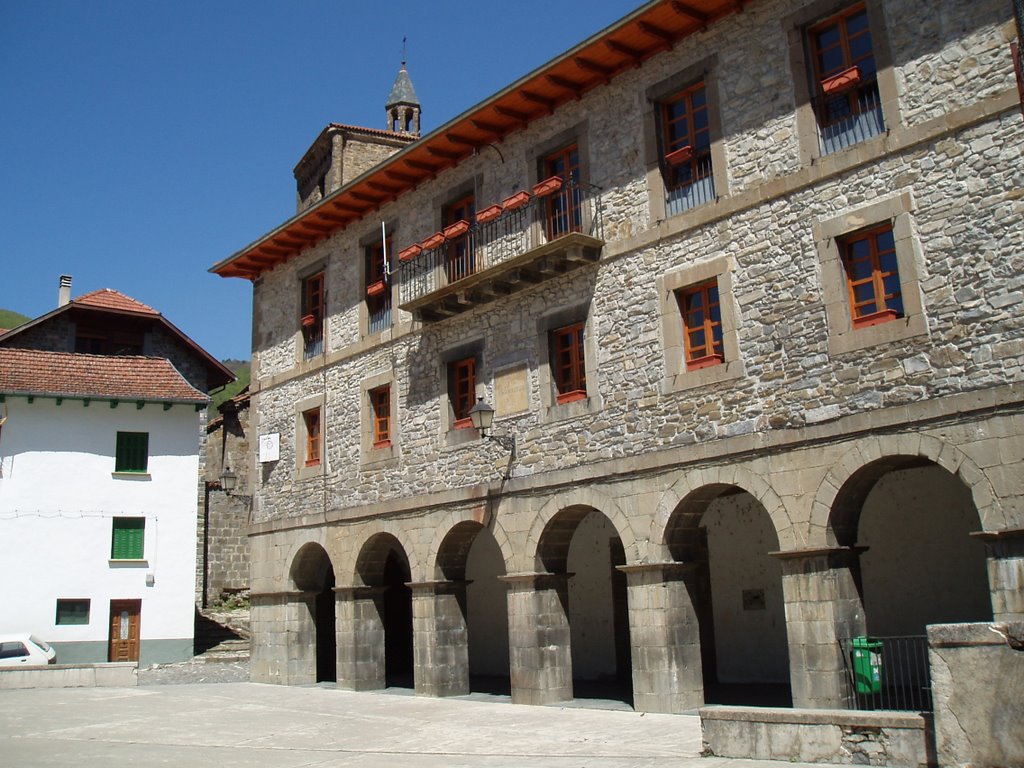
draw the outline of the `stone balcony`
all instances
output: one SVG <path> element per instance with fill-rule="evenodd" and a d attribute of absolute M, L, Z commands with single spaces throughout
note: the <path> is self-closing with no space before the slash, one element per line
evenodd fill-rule
<path fill-rule="evenodd" d="M 604 245 L 601 199 L 598 188 L 589 185 L 558 179 L 555 190 L 545 190 L 540 183 L 531 193 L 524 191 L 511 196 L 502 203 L 477 211 L 474 222 L 461 221 L 401 252 L 399 265 L 401 307 L 423 322 L 439 321 L 560 275 L 574 268 L 597 260 Z"/>

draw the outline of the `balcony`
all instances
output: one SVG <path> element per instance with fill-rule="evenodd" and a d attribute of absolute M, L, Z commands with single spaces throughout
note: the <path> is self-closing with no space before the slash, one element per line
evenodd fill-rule
<path fill-rule="evenodd" d="M 426 323 L 441 320 L 563 274 L 577 267 L 598 260 L 603 244 L 602 200 L 596 186 L 558 179 L 552 184 L 537 184 L 532 195 L 524 191 L 508 198 L 500 205 L 494 205 L 477 212 L 474 222 L 459 222 L 403 251 L 399 268 L 401 307 Z"/>

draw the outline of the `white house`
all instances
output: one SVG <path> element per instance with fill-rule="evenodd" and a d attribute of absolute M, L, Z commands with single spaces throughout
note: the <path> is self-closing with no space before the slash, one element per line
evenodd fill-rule
<path fill-rule="evenodd" d="M 0 632 L 29 630 L 56 646 L 59 662 L 138 661 L 142 664 L 190 659 L 193 647 L 198 482 L 207 388 L 225 383 L 231 374 L 153 310 L 113 291 L 100 291 L 63 305 L 58 310 L 0 337 L 0 538 L 5 543 L 0 575 L 7 587 L 0 599 Z"/>

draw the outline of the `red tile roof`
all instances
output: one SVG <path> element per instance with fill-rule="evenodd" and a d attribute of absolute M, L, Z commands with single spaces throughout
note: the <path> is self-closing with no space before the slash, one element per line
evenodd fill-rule
<path fill-rule="evenodd" d="M 73 299 L 71 303 L 75 305 L 86 306 L 122 311 L 136 312 L 154 315 L 160 314 L 155 310 L 144 304 L 113 289 L 106 288 L 93 291 L 77 298 Z"/>
<path fill-rule="evenodd" d="M 180 402 L 202 404 L 208 401 L 207 396 L 191 386 L 168 360 L 154 357 L 93 355 L 0 347 L 0 394 L 99 398 L 137 401 Z"/>

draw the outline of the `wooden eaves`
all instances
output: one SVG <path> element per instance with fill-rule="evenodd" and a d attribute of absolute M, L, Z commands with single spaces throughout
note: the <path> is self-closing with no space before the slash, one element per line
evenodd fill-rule
<path fill-rule="evenodd" d="M 700 32 L 722 17 L 741 10 L 749 0 L 654 0 L 534 71 L 373 167 L 311 208 L 302 212 L 209 270 L 223 277 L 240 277 L 252 280 L 304 250 L 358 221 L 444 171 L 455 166 L 485 146 L 495 144 L 570 101 L 575 100 L 689 36 Z"/>

